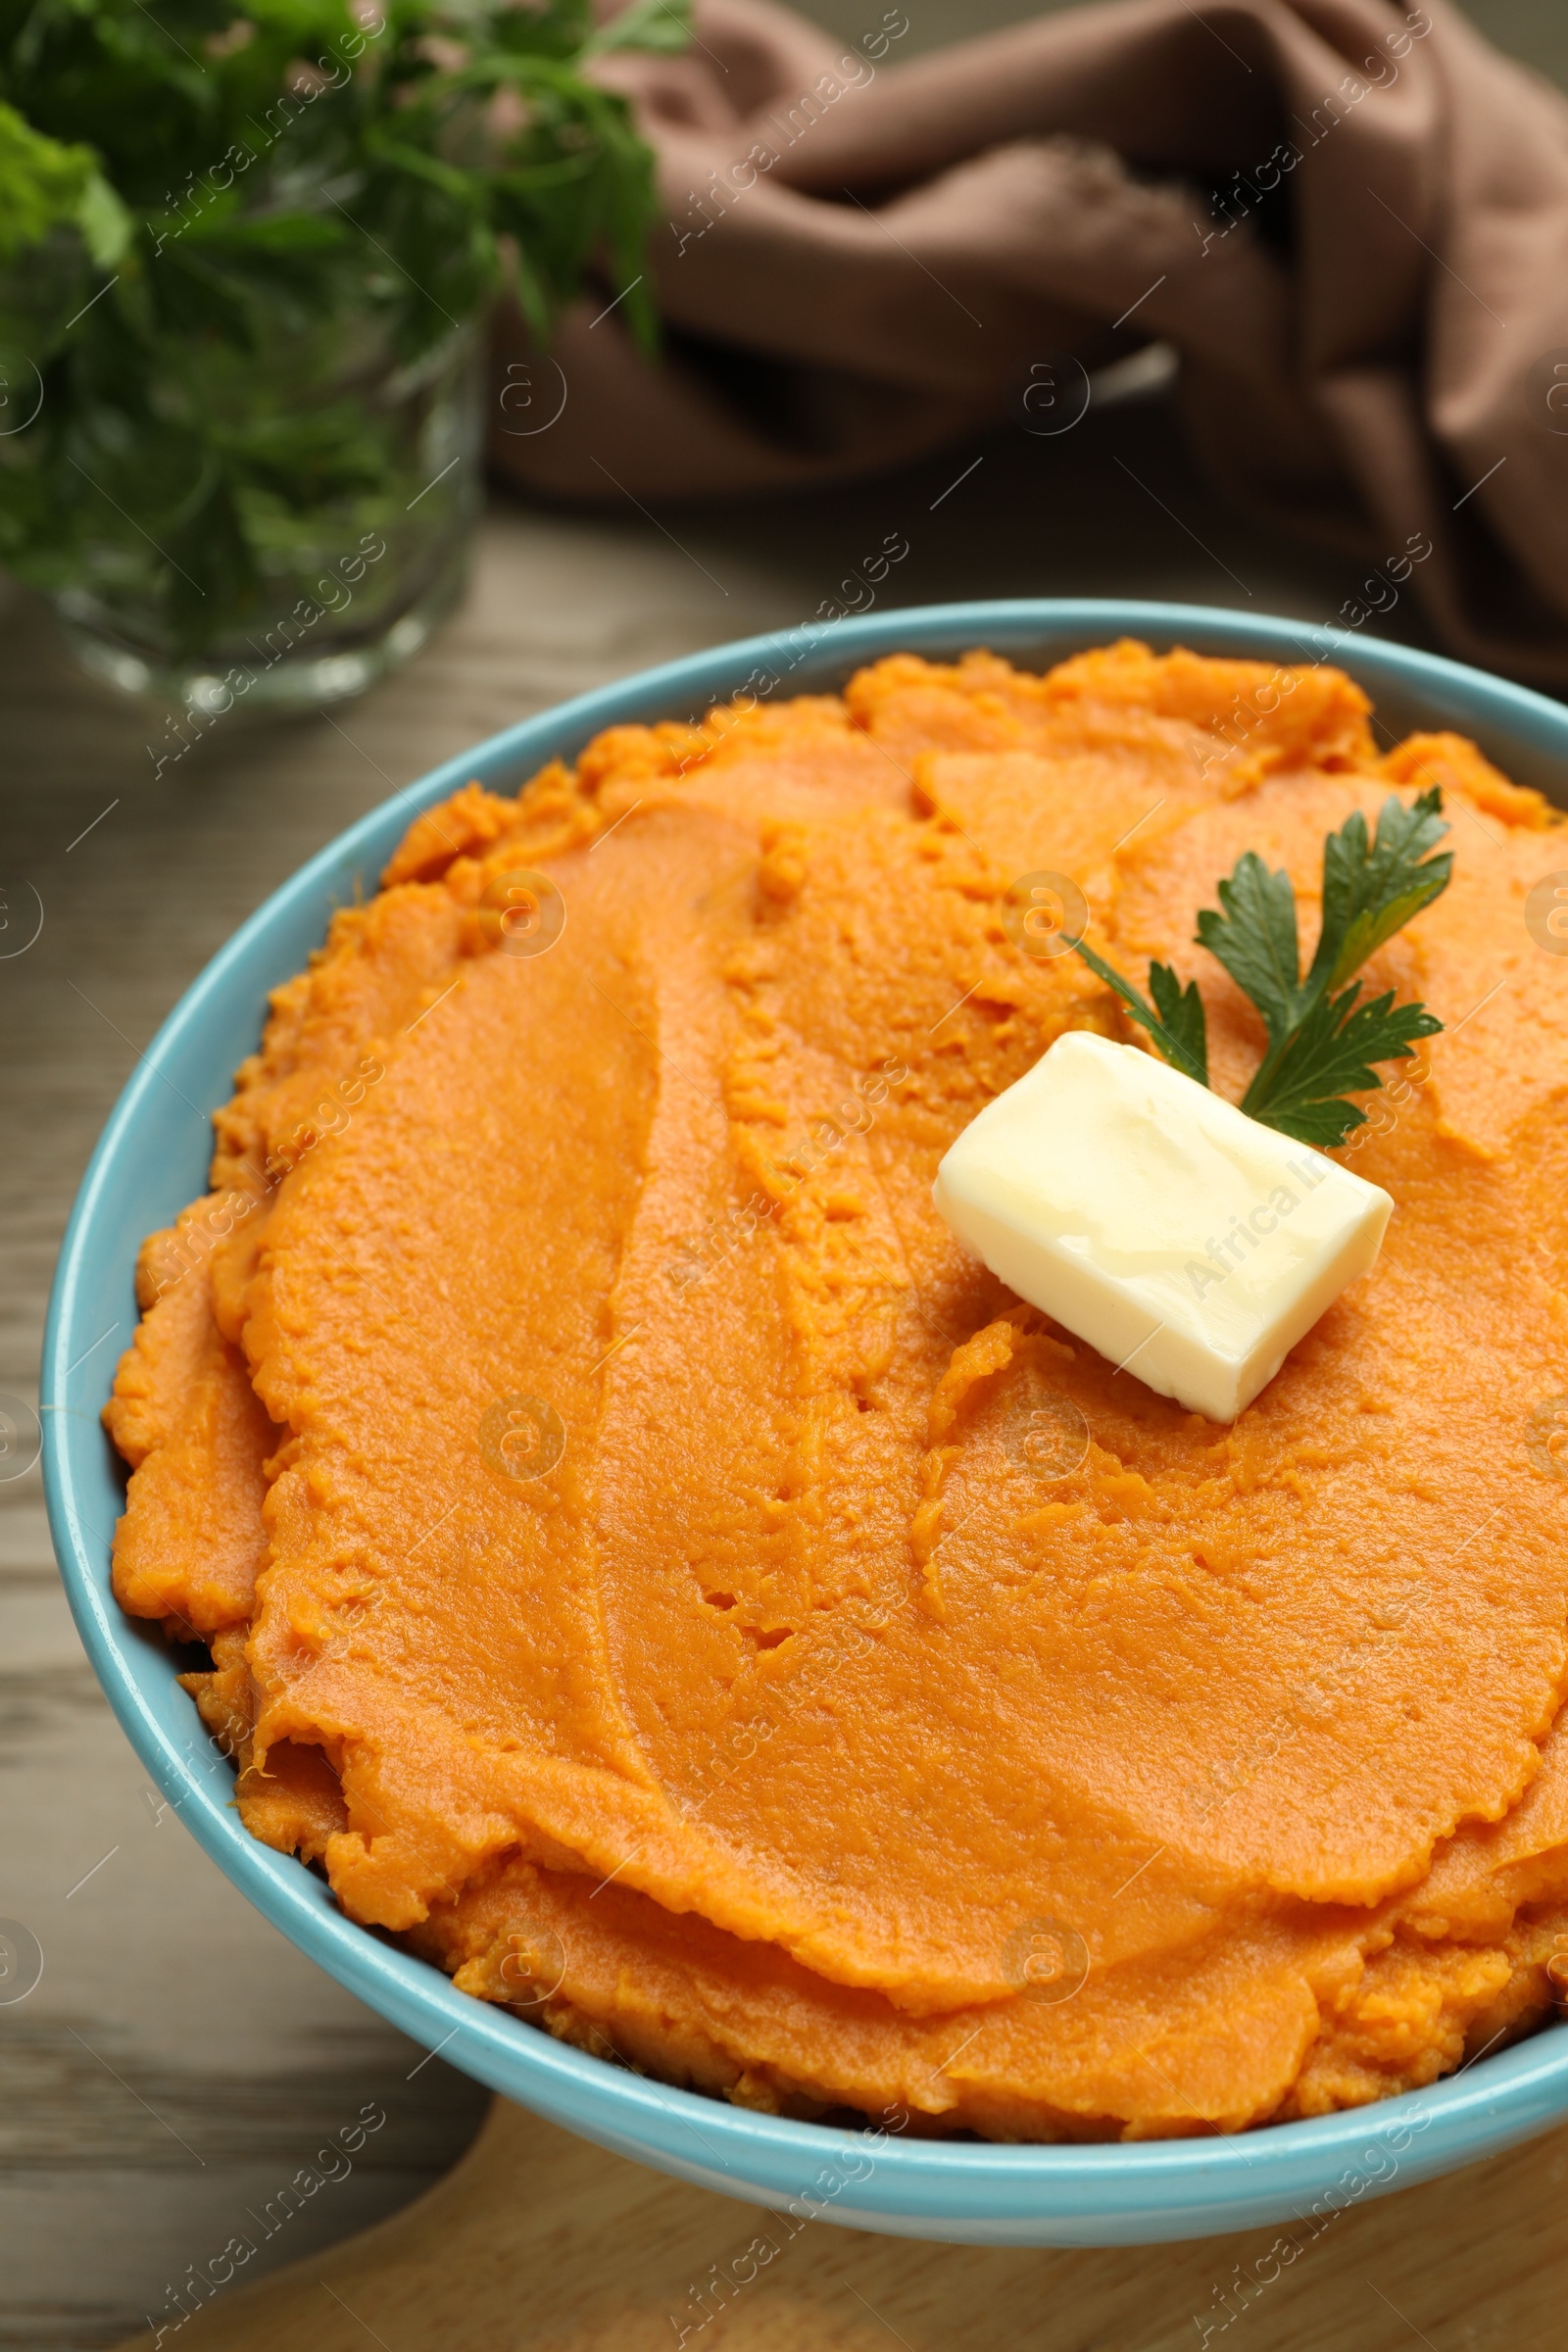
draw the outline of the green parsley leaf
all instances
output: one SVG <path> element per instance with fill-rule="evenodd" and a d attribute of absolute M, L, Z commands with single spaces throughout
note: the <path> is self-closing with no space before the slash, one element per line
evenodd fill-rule
<path fill-rule="evenodd" d="M 1206 908 L 1198 915 L 1197 940 L 1214 956 L 1262 1013 L 1272 1043 L 1283 1040 L 1300 1019 L 1299 959 L 1295 893 L 1284 871 L 1271 873 L 1256 854 L 1249 851 L 1239 859 L 1230 879 L 1218 884 L 1221 912 Z"/>
<path fill-rule="evenodd" d="M 587 72 L 605 50 L 680 47 L 687 36 L 686 0 L 637 0 L 599 31 L 588 0 L 381 0 L 366 24 L 345 0 L 16 0 L 0 11 L 0 398 L 10 402 L 0 441 L 0 561 L 48 594 L 86 582 L 140 644 L 224 665 L 313 593 L 323 567 L 375 532 L 394 558 L 358 589 L 357 622 L 444 526 L 419 433 L 419 402 L 439 400 L 491 296 L 510 285 L 543 347 L 567 302 L 610 299 L 645 351 L 658 347 L 646 243 L 661 217 L 652 161 L 625 100 Z M 19 423 L 24 386 L 35 414 Z"/>
<path fill-rule="evenodd" d="M 603 54 L 614 50 L 636 50 L 660 53 L 679 53 L 689 45 L 691 37 L 691 0 L 631 0 L 631 4 L 611 20 L 586 46 L 585 55 Z"/>
<path fill-rule="evenodd" d="M 1330 989 L 1341 987 L 1386 940 L 1446 888 L 1452 872 L 1452 855 L 1426 856 L 1449 828 L 1441 820 L 1442 793 L 1434 785 L 1407 808 L 1392 794 L 1380 812 L 1375 840 L 1368 850 L 1365 821 L 1358 810 L 1325 844 L 1322 933 L 1308 979 Z"/>
<path fill-rule="evenodd" d="M 19 252 L 41 241 L 54 227 L 74 226 L 81 234 L 93 261 L 106 270 L 115 267 L 129 240 L 131 223 L 123 206 L 99 172 L 92 148 L 81 144 L 67 145 L 38 131 L 12 106 L 0 103 L 0 262 L 8 262 Z"/>
<path fill-rule="evenodd" d="M 1121 998 L 1133 1019 L 1147 1030 L 1167 1061 L 1201 1085 L 1207 1086 L 1206 1028 L 1204 1008 L 1195 981 L 1184 992 L 1172 968 L 1152 962 L 1149 977 L 1155 1004 L 1152 1005 L 1135 987 L 1080 941 L 1075 950 L 1092 970 Z"/>
<path fill-rule="evenodd" d="M 1365 1003 L 1352 976 L 1385 942 L 1443 892 L 1451 878 L 1452 854 L 1430 855 L 1447 831 L 1435 786 L 1406 808 L 1395 794 L 1386 799 L 1372 840 L 1359 810 L 1325 840 L 1320 936 L 1311 966 L 1301 975 L 1295 894 L 1288 876 L 1247 851 L 1217 890 L 1220 907 L 1200 912 L 1196 936 L 1260 1011 L 1269 1045 L 1239 1107 L 1293 1139 L 1334 1149 L 1366 1120 L 1347 1096 L 1382 1086 L 1376 1064 L 1409 1057 L 1414 1041 L 1437 1034 L 1444 1025 L 1418 1002 L 1396 1005 L 1393 991 Z M 1152 963 L 1148 979 L 1153 1004 L 1081 942 L 1077 953 L 1117 995 L 1172 1066 L 1207 1085 L 1205 1022 L 1196 981 L 1182 989 L 1170 967 Z"/>
<path fill-rule="evenodd" d="M 1299 1140 L 1328 1150 L 1342 1144 L 1354 1129 L 1366 1123 L 1365 1113 L 1343 1098 L 1347 1093 L 1375 1090 L 1383 1083 L 1372 1064 L 1408 1057 L 1413 1041 L 1440 1033 L 1444 1024 L 1417 1003 L 1396 1005 L 1393 991 L 1359 1004 L 1360 984 L 1353 984 L 1337 996 L 1319 999 L 1291 1037 L 1274 1072 L 1261 1108 L 1244 1099 L 1243 1106 L 1263 1123 Z"/>
<path fill-rule="evenodd" d="M 1264 1015 L 1270 1046 L 1241 1103 L 1248 1114 L 1298 1136 L 1303 1118 L 1336 1128 L 1336 1144 L 1364 1121 L 1364 1114 L 1337 1097 L 1382 1084 L 1368 1063 L 1409 1056 L 1409 1044 L 1385 1004 L 1383 1023 L 1367 1020 L 1371 1005 L 1352 1017 L 1360 988 L 1335 996 L 1380 946 L 1449 885 L 1452 855 L 1428 856 L 1448 829 L 1441 817 L 1441 791 L 1434 786 L 1406 808 L 1395 794 L 1386 798 L 1371 844 L 1359 810 L 1325 840 L 1320 939 L 1304 982 L 1297 977 L 1294 900 L 1287 989 L 1262 1000 L 1255 992 L 1245 953 L 1238 967 L 1236 938 L 1219 938 L 1220 919 L 1209 912 L 1199 917 L 1199 940 L 1217 955 Z M 1268 876 L 1277 941 L 1279 893 L 1291 895 L 1288 876 Z M 1409 1032 L 1431 1036 L 1442 1023 Z"/>

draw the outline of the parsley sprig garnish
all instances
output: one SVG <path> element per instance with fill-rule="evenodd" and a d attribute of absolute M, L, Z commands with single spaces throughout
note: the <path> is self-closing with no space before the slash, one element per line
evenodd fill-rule
<path fill-rule="evenodd" d="M 1414 1041 L 1437 1034 L 1444 1025 L 1419 1003 L 1396 1004 L 1393 990 L 1363 1002 L 1355 973 L 1384 943 L 1448 887 L 1452 854 L 1429 855 L 1449 829 L 1441 816 L 1442 793 L 1434 786 L 1406 807 L 1392 793 L 1384 803 L 1372 840 L 1359 810 L 1324 842 L 1321 932 L 1311 963 L 1302 976 L 1294 889 L 1285 871 L 1271 872 L 1256 853 L 1247 852 L 1218 888 L 1220 906 L 1199 913 L 1196 938 L 1224 967 L 1262 1014 L 1268 1047 L 1239 1107 L 1260 1122 L 1310 1145 L 1333 1149 L 1365 1121 L 1365 1113 L 1344 1097 L 1382 1086 L 1375 1064 L 1409 1056 Z M 1081 942 L 1076 952 L 1117 995 L 1173 1067 L 1208 1086 L 1205 1009 L 1196 981 L 1183 988 L 1170 965 L 1151 963 L 1148 998 Z"/>

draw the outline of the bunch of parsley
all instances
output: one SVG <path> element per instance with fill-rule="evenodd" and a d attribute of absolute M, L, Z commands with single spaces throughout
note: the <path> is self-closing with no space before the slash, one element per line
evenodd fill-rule
<path fill-rule="evenodd" d="M 267 620 L 293 540 L 347 548 L 367 520 L 397 528 L 415 460 L 384 384 L 433 375 L 497 288 L 509 281 L 540 335 L 593 264 L 607 270 L 645 343 L 654 332 L 641 257 L 654 207 L 651 160 L 621 100 L 584 75 L 591 59 L 612 48 L 677 49 L 688 37 L 681 0 L 639 0 L 596 33 L 587 0 L 0 0 L 0 561 L 34 586 L 146 607 L 146 629 L 172 652 L 201 651 L 233 626 Z"/>
<path fill-rule="evenodd" d="M 1393 990 L 1364 1001 L 1355 974 L 1382 945 L 1446 889 L 1452 874 L 1452 854 L 1429 855 L 1449 829 L 1441 817 L 1442 792 L 1433 786 L 1407 807 L 1392 794 L 1385 801 L 1372 838 L 1359 810 L 1324 841 L 1320 934 L 1310 965 L 1301 973 L 1295 895 L 1289 876 L 1247 851 L 1217 890 L 1221 906 L 1199 912 L 1196 938 L 1225 968 L 1261 1014 L 1267 1035 L 1266 1052 L 1239 1105 L 1244 1112 L 1289 1136 L 1323 1148 L 1337 1148 L 1367 1116 L 1346 1096 L 1381 1087 L 1376 1063 L 1409 1057 L 1414 1042 L 1439 1033 L 1445 1025 L 1419 1003 L 1396 1004 Z M 1206 1013 L 1196 980 L 1183 986 L 1170 965 L 1151 963 L 1148 998 L 1080 941 L 1078 955 L 1111 987 L 1171 1065 L 1202 1085 L 1208 1085 Z"/>

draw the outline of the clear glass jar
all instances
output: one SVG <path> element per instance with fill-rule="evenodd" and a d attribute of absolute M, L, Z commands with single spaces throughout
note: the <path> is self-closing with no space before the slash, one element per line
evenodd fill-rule
<path fill-rule="evenodd" d="M 39 306 L 26 285 L 0 286 L 10 424 L 0 427 L 0 467 L 33 473 L 55 508 L 46 543 L 35 534 L 12 568 L 52 602 L 76 660 L 100 680 L 173 707 L 165 757 L 178 757 L 206 719 L 230 711 L 316 708 L 356 694 L 416 651 L 461 592 L 481 496 L 482 321 L 460 319 L 412 361 L 397 352 L 387 274 L 338 282 L 329 305 L 306 298 L 284 271 L 255 309 L 250 349 L 200 324 L 136 350 L 134 366 L 117 368 L 100 320 L 85 350 L 67 335 L 40 373 L 11 321 L 38 319 Z M 49 413 L 61 367 L 74 370 L 54 409 L 70 417 L 64 434 Z M 73 290 L 71 270 L 50 285 L 51 308 Z"/>
<path fill-rule="evenodd" d="M 379 428 L 386 464 L 380 478 L 327 510 L 299 513 L 284 499 L 255 500 L 251 521 L 263 593 L 213 614 L 212 630 L 194 647 L 159 624 L 159 602 L 149 575 L 160 559 L 132 526 L 88 545 L 78 577 L 51 593 L 74 654 L 90 673 L 129 692 L 154 695 L 194 711 L 319 707 L 358 693 L 416 651 L 461 593 L 480 499 L 479 337 L 464 328 L 411 369 L 392 368 L 361 390 L 368 417 Z"/>

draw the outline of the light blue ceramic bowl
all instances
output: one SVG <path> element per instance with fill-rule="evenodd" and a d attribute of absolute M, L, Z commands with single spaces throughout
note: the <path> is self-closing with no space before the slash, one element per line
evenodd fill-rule
<path fill-rule="evenodd" d="M 303 966 L 336 907 L 368 890 L 416 810 L 476 777 L 505 791 L 612 723 L 691 715 L 740 690 L 757 669 L 779 675 L 783 692 L 833 687 L 863 662 L 901 649 L 941 657 L 984 645 L 1034 667 L 1116 636 L 1291 662 L 1332 657 L 1359 677 L 1393 730 L 1448 725 L 1479 739 L 1505 769 L 1568 802 L 1568 709 L 1445 660 L 1260 616 L 1150 603 L 1018 601 L 894 612 L 722 647 L 581 697 L 504 732 L 374 811 L 320 854 L 247 921 L 177 1004 L 126 1086 L 87 1170 L 61 1253 L 43 1350 L 44 1465 L 52 1534 L 83 1642 L 122 1724 L 148 1771 L 219 1866 L 292 1941 L 396 2026 L 500 2091 L 604 2146 L 724 2193 L 870 2230 L 961 2242 L 1085 2245 L 1174 2239 L 1319 2214 L 1488 2156 L 1568 2117 L 1568 2034 L 1556 2027 L 1426 2091 L 1364 2110 L 1236 2136 L 1135 2145 L 1038 2147 L 887 2139 L 771 2118 L 660 2085 L 553 2041 L 342 1918 L 319 1877 L 251 1839 L 230 1806 L 231 1772 L 202 1733 L 162 1639 L 119 1612 L 110 1592 L 110 1540 L 123 1490 L 98 1415 L 134 1320 L 132 1271 L 140 1239 L 203 1190 L 210 1140 L 198 1117 L 228 1098 L 234 1066 L 256 1046 L 269 990 Z"/>

